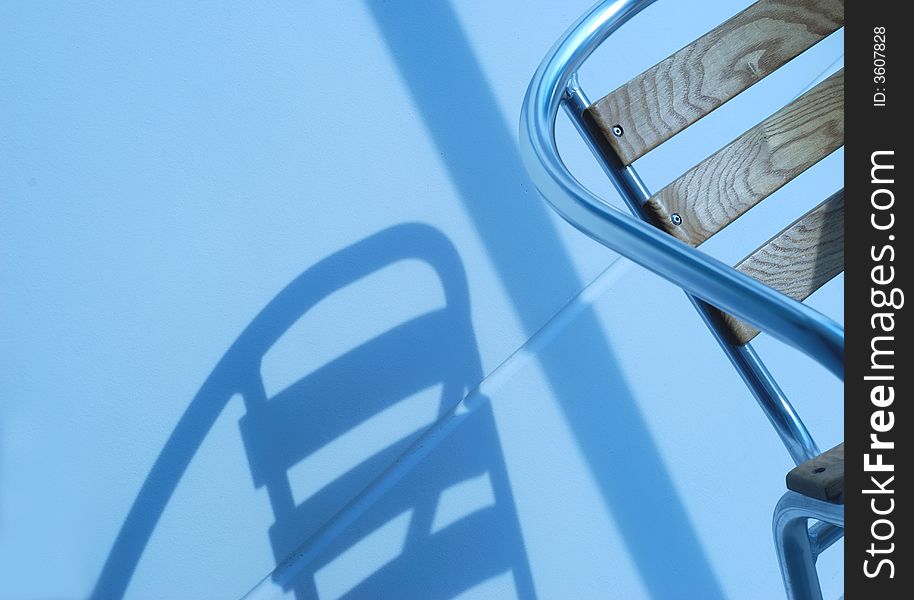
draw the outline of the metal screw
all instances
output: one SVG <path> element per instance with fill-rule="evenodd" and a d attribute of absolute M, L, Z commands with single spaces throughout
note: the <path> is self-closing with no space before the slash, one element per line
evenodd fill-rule
<path fill-rule="evenodd" d="M 612 131 L 615 136 L 620 137 L 624 134 L 624 130 L 623 130 L 622 126 L 617 124 L 612 127 Z"/>
<path fill-rule="evenodd" d="M 682 221 L 682 220 L 681 216 L 677 213 L 673 213 L 670 217 L 670 221 L 675 225 L 677 226 L 681 225 Z"/>

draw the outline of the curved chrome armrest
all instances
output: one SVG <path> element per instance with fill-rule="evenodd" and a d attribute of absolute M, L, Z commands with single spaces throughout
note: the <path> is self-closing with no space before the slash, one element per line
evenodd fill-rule
<path fill-rule="evenodd" d="M 603 0 L 576 22 L 554 46 L 539 67 L 528 88 L 521 114 L 520 143 L 524 163 L 539 192 L 562 217 L 585 234 L 715 306 L 755 326 L 803 352 L 843 379 L 844 373 L 844 329 L 817 311 L 766 286 L 727 265 L 692 248 L 661 231 L 624 213 L 593 194 L 577 181 L 561 160 L 555 140 L 555 121 L 565 93 L 581 65 L 605 39 L 654 0 Z"/>

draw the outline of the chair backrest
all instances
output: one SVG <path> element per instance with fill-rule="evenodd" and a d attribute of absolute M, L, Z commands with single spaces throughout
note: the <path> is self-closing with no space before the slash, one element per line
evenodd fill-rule
<path fill-rule="evenodd" d="M 760 0 L 710 32 L 634 78 L 592 105 L 587 113 L 626 166 L 694 123 L 844 25 L 844 0 Z"/>
<path fill-rule="evenodd" d="M 582 117 L 604 153 L 612 153 L 626 166 L 694 123 L 844 25 L 844 0 L 761 0 L 591 105 Z M 647 200 L 643 210 L 654 225 L 695 248 L 826 156 L 844 144 L 844 73 L 841 69 L 674 180 Z M 737 265 L 737 269 L 796 299 L 803 300 L 843 270 L 843 192 L 838 192 L 766 243 Z M 725 314 L 724 321 L 734 343 L 745 344 L 759 331 Z"/>

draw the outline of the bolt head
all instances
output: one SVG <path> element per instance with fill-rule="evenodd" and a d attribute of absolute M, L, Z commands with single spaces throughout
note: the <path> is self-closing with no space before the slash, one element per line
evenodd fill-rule
<path fill-rule="evenodd" d="M 623 130 L 622 126 L 617 124 L 612 127 L 612 131 L 615 136 L 620 137 L 624 134 L 624 130 Z"/>
<path fill-rule="evenodd" d="M 681 225 L 682 221 L 682 220 L 681 216 L 677 213 L 673 213 L 670 217 L 670 219 L 671 223 L 677 226 Z"/>

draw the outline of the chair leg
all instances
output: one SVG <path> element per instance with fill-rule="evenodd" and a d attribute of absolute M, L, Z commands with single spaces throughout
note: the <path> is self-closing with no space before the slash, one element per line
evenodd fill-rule
<path fill-rule="evenodd" d="M 808 519 L 816 519 L 843 528 L 844 524 L 844 506 L 810 498 L 789 490 L 783 495 L 774 512 L 773 527 L 776 550 L 787 595 L 790 600 L 822 600 L 822 595 L 815 564 L 816 554 L 813 549 L 808 528 Z"/>

